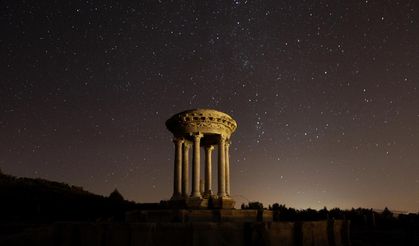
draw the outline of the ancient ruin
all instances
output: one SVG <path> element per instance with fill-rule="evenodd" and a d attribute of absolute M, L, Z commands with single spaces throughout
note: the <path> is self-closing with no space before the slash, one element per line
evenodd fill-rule
<path fill-rule="evenodd" d="M 107 203 L 114 212 L 114 217 L 101 219 L 92 223 L 90 215 L 88 221 L 60 221 L 47 225 L 43 224 L 37 228 L 32 225 L 26 230 L 20 232 L 13 221 L 13 225 L 16 229 L 10 230 L 13 234 L 0 237 L 0 245 L 148 245 L 174 245 L 207 246 L 230 245 L 234 246 L 249 245 L 271 246 L 276 245 L 350 245 L 349 233 L 350 221 L 326 217 L 317 221 L 303 221 L 294 214 L 296 221 L 290 220 L 286 213 L 282 219 L 278 203 L 277 209 L 255 208 L 234 209 L 234 203 L 230 191 L 230 177 L 229 148 L 231 135 L 237 128 L 237 122 L 227 114 L 211 109 L 195 109 L 179 113 L 171 117 L 166 123 L 167 128 L 173 133 L 175 149 L 173 194 L 171 200 L 148 204 L 134 204 L 123 200 L 118 192 L 114 191 L 110 200 L 117 203 Z M 213 192 L 213 169 L 218 173 L 217 192 Z M 217 169 L 212 166 L 212 152 L 217 152 Z M 205 160 L 202 164 L 200 156 L 202 148 L 205 155 Z M 192 154 L 192 169 L 189 167 L 189 154 Z M 201 173 L 201 164 L 205 170 Z M 123 206 L 127 206 L 125 210 L 120 210 Z M 192 153 L 188 151 L 192 148 Z"/>
<path fill-rule="evenodd" d="M 167 128 L 173 133 L 174 137 L 173 141 L 175 146 L 174 173 L 173 194 L 171 200 L 176 203 L 177 201 L 184 202 L 188 208 L 233 208 L 235 203 L 230 194 L 230 173 L 229 152 L 230 140 L 232 133 L 237 129 L 237 123 L 232 117 L 225 113 L 212 109 L 192 109 L 176 114 L 166 121 Z M 215 147 L 217 147 L 218 157 L 217 173 L 218 173 L 217 193 L 213 192 L 212 179 L 212 153 Z M 205 179 L 201 179 L 201 146 L 205 151 Z M 192 146 L 192 165 L 191 192 L 189 192 L 190 185 L 189 168 L 189 151 Z"/>

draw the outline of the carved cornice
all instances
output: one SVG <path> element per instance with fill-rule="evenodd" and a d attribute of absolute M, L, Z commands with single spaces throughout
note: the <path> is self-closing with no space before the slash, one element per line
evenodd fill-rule
<path fill-rule="evenodd" d="M 176 114 L 166 121 L 166 125 L 169 130 L 175 135 L 179 135 L 181 136 L 185 134 L 195 133 L 199 132 L 205 134 L 218 134 L 226 136 L 230 136 L 237 128 L 237 123 L 232 117 L 225 113 L 216 110 L 210 109 L 193 109 Z"/>

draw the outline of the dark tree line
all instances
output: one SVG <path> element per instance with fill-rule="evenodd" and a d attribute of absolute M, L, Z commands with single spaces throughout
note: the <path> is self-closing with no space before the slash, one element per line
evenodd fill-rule
<path fill-rule="evenodd" d="M 20 178 L 0 173 L 0 223 L 50 223 L 56 221 L 92 221 L 109 220 L 120 221 L 124 220 L 125 212 L 137 209 L 154 209 L 159 208 L 159 204 L 140 204 L 125 200 L 118 190 L 114 190 L 109 197 L 94 194 L 86 191 L 81 187 L 74 186 L 63 183 L 55 182 L 42 179 Z"/>
<path fill-rule="evenodd" d="M 393 214 L 386 206 L 383 211 L 375 211 L 372 209 L 360 208 L 343 210 L 339 208 L 328 209 L 325 207 L 319 210 L 311 209 L 311 208 L 299 210 L 292 208 L 286 207 L 286 205 L 275 203 L 273 205 L 269 205 L 267 209 L 273 211 L 274 221 L 306 221 L 327 220 L 331 219 L 340 220 L 350 220 L 352 225 L 358 227 L 379 228 L 383 229 L 393 227 L 403 227 L 403 226 L 415 228 L 419 228 L 419 213 L 399 214 Z M 261 202 L 250 202 L 247 204 L 242 204 L 240 209 L 266 209 Z"/>
<path fill-rule="evenodd" d="M 289 222 L 304 221 L 335 220 L 347 220 L 350 226 L 350 237 L 353 245 L 418 245 L 419 233 L 419 213 L 399 214 L 395 214 L 386 207 L 381 211 L 375 211 L 372 209 L 360 208 L 343 210 L 339 208 L 328 209 L 325 207 L 319 210 L 309 209 L 311 208 L 299 210 L 287 207 L 285 205 L 276 203 L 265 208 L 261 202 L 251 202 L 247 204 L 242 204 L 241 209 L 271 210 L 272 212 L 274 221 L 282 221 Z"/>

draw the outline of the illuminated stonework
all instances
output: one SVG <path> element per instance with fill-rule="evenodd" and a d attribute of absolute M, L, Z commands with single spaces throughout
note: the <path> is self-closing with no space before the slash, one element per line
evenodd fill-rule
<path fill-rule="evenodd" d="M 230 176 L 229 153 L 230 137 L 237 127 L 236 121 L 230 116 L 222 112 L 211 109 L 193 109 L 176 114 L 166 121 L 166 126 L 174 135 L 175 152 L 174 171 L 174 180 L 172 200 L 185 200 L 188 207 L 203 207 L 230 208 L 234 207 L 234 202 L 231 198 L 230 193 Z M 212 153 L 214 146 L 218 146 L 218 191 L 216 195 L 212 192 Z M 193 151 L 191 192 L 189 194 L 189 150 L 191 146 Z M 201 181 L 201 161 L 200 157 L 201 147 L 205 149 L 205 179 Z"/>

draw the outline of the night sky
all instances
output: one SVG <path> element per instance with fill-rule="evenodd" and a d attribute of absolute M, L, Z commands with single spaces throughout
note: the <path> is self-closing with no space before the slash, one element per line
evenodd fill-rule
<path fill-rule="evenodd" d="M 174 147 L 171 133 L 165 128 L 165 121 L 175 113 L 192 108 L 214 108 L 229 114 L 239 123 L 230 147 L 232 194 L 239 205 L 247 200 L 263 202 L 266 206 L 275 202 L 298 208 L 342 208 L 361 207 L 419 212 L 419 5 L 418 1 L 180 1 L 66 1 L 4 1 L 0 2 L 0 169 L 5 173 L 17 176 L 38 177 L 76 185 L 95 193 L 107 195 L 116 187 L 126 199 L 141 202 L 158 202 L 172 196 Z"/>

